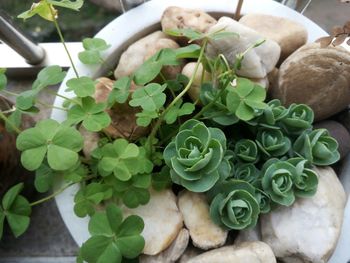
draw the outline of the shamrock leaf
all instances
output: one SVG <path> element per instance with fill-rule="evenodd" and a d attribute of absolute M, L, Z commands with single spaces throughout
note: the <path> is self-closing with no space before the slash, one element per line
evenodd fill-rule
<path fill-rule="evenodd" d="M 115 82 L 113 86 L 113 89 L 110 94 L 108 98 L 108 104 L 111 106 L 113 106 L 115 102 L 121 103 L 125 103 L 127 100 L 129 96 L 131 83 L 131 79 L 128 77 L 122 77 Z"/>
<path fill-rule="evenodd" d="M 38 192 L 43 193 L 47 192 L 53 185 L 54 181 L 54 178 L 56 174 L 56 172 L 51 169 L 48 165 L 43 163 L 35 172 L 35 179 L 34 183 L 35 187 Z"/>
<path fill-rule="evenodd" d="M 4 90 L 6 88 L 7 82 L 7 78 L 5 74 L 6 70 L 1 68 L 0 69 L 0 91 Z"/>
<path fill-rule="evenodd" d="M 44 88 L 61 83 L 65 77 L 67 73 L 61 70 L 63 69 L 59 66 L 53 65 L 55 66 L 51 66 L 47 67 L 40 71 L 37 77 L 32 86 L 32 89 L 42 90 Z"/>
<path fill-rule="evenodd" d="M 167 124 L 171 124 L 175 122 L 176 121 L 178 117 L 186 115 L 192 114 L 195 109 L 195 105 L 192 103 L 187 102 L 183 104 L 182 101 L 183 103 L 182 99 L 181 99 L 177 101 L 174 106 L 169 109 L 166 113 L 164 118 Z"/>
<path fill-rule="evenodd" d="M 87 38 L 83 40 L 83 46 L 85 50 L 85 51 L 80 52 L 78 55 L 79 58 L 82 63 L 91 65 L 95 64 L 99 64 L 104 61 L 103 60 L 100 53 L 106 50 L 110 47 L 105 41 L 105 40 L 98 38 Z"/>
<path fill-rule="evenodd" d="M 91 78 L 87 77 L 82 77 L 78 78 L 74 78 L 67 81 L 67 86 L 69 87 L 65 90 L 68 91 L 74 91 L 75 94 L 79 97 L 85 97 L 92 96 L 95 92 L 95 83 Z"/>
<path fill-rule="evenodd" d="M 32 90 L 28 90 L 21 93 L 17 96 L 16 101 L 16 108 L 17 108 L 22 111 L 27 111 L 34 107 L 37 96 L 40 90 L 36 89 Z"/>
<path fill-rule="evenodd" d="M 31 128 L 24 131 L 17 137 L 17 148 L 22 151 L 21 160 L 23 166 L 27 169 L 31 171 L 38 169 L 43 162 L 45 157 L 47 157 L 48 165 L 55 170 L 66 170 L 76 164 L 79 158 L 78 153 L 83 148 L 83 139 L 79 132 L 75 129 L 61 124 L 53 120 L 49 119 L 38 122 L 34 128 Z"/>
<path fill-rule="evenodd" d="M 57 10 L 52 6 L 54 5 L 50 4 L 46 1 L 41 1 L 37 3 L 33 3 L 33 4 L 30 9 L 18 15 L 18 18 L 21 18 L 25 20 L 32 17 L 36 15 L 38 15 L 44 19 L 50 21 L 55 21 L 55 17 L 57 14 Z"/>
<path fill-rule="evenodd" d="M 99 204 L 104 200 L 110 199 L 112 196 L 112 190 L 109 186 L 96 183 L 91 183 L 80 189 L 75 196 L 74 200 L 75 204 L 74 209 L 75 214 L 80 217 L 85 217 L 86 215 L 90 215 L 94 214 L 95 210 L 95 206 Z"/>
<path fill-rule="evenodd" d="M 179 48 L 175 50 L 177 60 L 178 59 L 188 58 L 197 59 L 199 56 L 201 47 L 200 46 L 195 44 L 192 44 L 187 46 Z"/>
<path fill-rule="evenodd" d="M 172 49 L 167 49 L 162 49 L 143 63 L 136 71 L 134 75 L 134 82 L 138 85 L 144 85 L 157 77 L 161 71 L 162 67 L 166 65 L 178 65 L 179 63 L 176 58 L 176 52 Z"/>
<path fill-rule="evenodd" d="M 136 90 L 134 92 L 132 95 L 132 99 L 129 103 L 129 105 L 133 107 L 137 107 L 140 106 L 143 110 L 148 111 L 155 111 L 161 108 L 164 104 L 166 100 L 166 95 L 163 91 L 165 90 L 166 86 L 167 85 L 162 85 L 162 86 L 156 83 L 151 83 L 144 87 Z"/>
<path fill-rule="evenodd" d="M 71 9 L 77 11 L 83 6 L 84 2 L 84 0 L 73 0 L 75 1 L 65 0 L 58 1 L 52 0 L 46 0 L 46 2 L 55 6 L 63 7 L 66 8 Z"/>
<path fill-rule="evenodd" d="M 130 180 L 133 175 L 144 172 L 145 164 L 148 166 L 148 162 L 142 163 L 146 160 L 144 149 L 139 147 L 135 144 L 131 143 L 124 139 L 116 139 L 113 144 L 107 144 L 101 149 L 101 153 L 102 157 L 98 165 L 98 169 L 101 175 L 107 176 L 113 173 L 116 178 L 122 181 L 126 181 Z M 147 172 L 151 172 L 153 167 L 148 167 L 146 173 Z"/>
<path fill-rule="evenodd" d="M 171 36 L 180 37 L 185 37 L 189 39 L 189 42 L 193 42 L 193 41 L 201 39 L 205 37 L 205 35 L 199 32 L 189 28 L 186 28 L 182 29 L 173 29 L 165 30 L 165 33 Z"/>
<path fill-rule="evenodd" d="M 144 226 L 143 220 L 139 216 L 131 215 L 123 220 L 122 211 L 114 204 L 109 204 L 106 209 L 106 212 L 99 212 L 92 216 L 89 223 L 89 232 L 93 236 L 82 245 L 80 253 L 82 259 L 89 263 L 107 262 L 112 263 L 122 263 L 122 256 L 129 259 L 136 258 L 141 253 L 145 245 L 145 241 L 141 234 L 143 230 Z"/>
<path fill-rule="evenodd" d="M 157 118 L 160 115 L 155 111 L 141 111 L 143 112 L 136 113 L 137 121 L 136 119 L 136 124 L 139 126 L 146 127 L 151 123 L 153 119 Z"/>
<path fill-rule="evenodd" d="M 30 222 L 31 207 L 27 199 L 18 194 L 23 190 L 23 182 L 14 186 L 7 191 L 2 200 L 2 207 L 0 207 L 0 239 L 1 239 L 3 232 L 4 223 L 6 219 L 10 228 L 15 236 L 18 237 L 24 233 L 28 227 Z"/>
<path fill-rule="evenodd" d="M 68 112 L 68 116 L 67 121 L 71 124 L 77 124 L 81 122 L 84 127 L 89 131 L 95 132 L 100 131 L 105 128 L 109 126 L 111 122 L 110 116 L 104 111 L 106 108 L 106 103 L 95 103 L 94 99 L 90 97 L 83 97 L 82 100 L 82 105 L 74 105 Z"/>
<path fill-rule="evenodd" d="M 13 128 L 11 127 L 19 127 L 21 126 L 22 118 L 22 113 L 17 108 L 15 111 L 8 116 L 8 119 L 6 123 L 6 130 L 9 132 L 14 132 Z M 10 125 L 11 124 L 13 125 Z"/>
<path fill-rule="evenodd" d="M 227 108 L 233 113 L 240 119 L 244 121 L 249 121 L 255 117 L 255 111 L 264 109 L 268 106 L 263 102 L 266 97 L 266 90 L 258 85 L 247 79 L 241 78 L 237 78 L 237 84 L 236 88 L 230 90 L 228 94 L 227 93 L 226 104 Z"/>

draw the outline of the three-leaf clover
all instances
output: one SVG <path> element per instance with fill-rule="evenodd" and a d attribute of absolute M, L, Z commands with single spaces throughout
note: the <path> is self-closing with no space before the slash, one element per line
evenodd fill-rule
<path fill-rule="evenodd" d="M 89 263 L 100 263 L 104 262 L 113 263 L 121 263 L 123 257 L 130 259 L 135 258 L 142 252 L 145 244 L 145 239 L 141 236 L 144 226 L 142 218 L 132 215 L 123 220 L 122 210 L 114 204 L 109 204 L 106 209 L 106 212 L 99 212 L 93 215 L 89 223 L 89 231 L 92 237 L 83 244 L 80 252 L 82 259 Z"/>
<path fill-rule="evenodd" d="M 85 51 L 80 52 L 78 55 L 79 58 L 82 63 L 92 65 L 101 63 L 103 60 L 100 53 L 106 50 L 111 46 L 107 44 L 105 40 L 98 38 L 87 38 L 83 40 L 83 46 L 85 50 Z"/>
<path fill-rule="evenodd" d="M 128 77 L 120 77 L 113 85 L 113 89 L 110 94 L 108 98 L 108 104 L 112 106 L 116 102 L 121 103 L 125 103 L 127 100 L 129 96 L 131 83 L 131 79 Z"/>
<path fill-rule="evenodd" d="M 46 157 L 49 166 L 55 170 L 67 170 L 76 164 L 79 158 L 78 153 L 83 148 L 83 139 L 79 132 L 74 128 L 60 124 L 56 121 L 49 119 L 38 122 L 34 128 L 27 129 L 20 134 L 17 139 L 17 148 L 22 151 L 21 160 L 23 166 L 27 169 L 31 171 L 38 169 Z"/>
<path fill-rule="evenodd" d="M 268 106 L 264 102 L 266 95 L 266 90 L 258 85 L 247 79 L 243 78 L 237 78 L 237 86 L 234 88 L 229 90 L 229 93 L 227 94 L 226 103 L 227 108 L 233 113 L 240 119 L 244 121 L 249 121 L 255 117 L 255 111 L 264 109 Z"/>
<path fill-rule="evenodd" d="M 2 205 L 0 208 L 0 240 L 2 237 L 3 231 L 5 219 L 6 219 L 10 228 L 15 236 L 18 237 L 24 233 L 28 227 L 30 222 L 31 207 L 27 199 L 20 195 L 19 195 L 23 188 L 23 182 L 14 186 L 9 190 L 7 191 L 2 200 Z"/>
<path fill-rule="evenodd" d="M 65 90 L 68 91 L 74 91 L 75 94 L 79 97 L 85 97 L 92 96 L 95 92 L 95 83 L 91 78 L 87 77 L 82 77 L 78 78 L 74 78 L 67 81 L 67 86 L 69 87 Z"/>
<path fill-rule="evenodd" d="M 166 85 L 162 85 L 155 83 L 151 83 L 144 87 L 136 90 L 135 91 L 132 96 L 132 100 L 130 100 L 129 105 L 133 107 L 137 107 L 140 106 L 143 110 L 148 111 L 156 111 L 161 108 L 164 104 L 166 100 L 166 95 L 163 91 L 166 89 Z"/>
<path fill-rule="evenodd" d="M 177 101 L 177 103 L 168 110 L 165 115 L 164 118 L 167 124 L 171 124 L 175 122 L 176 121 L 178 117 L 191 114 L 193 113 L 195 109 L 195 105 L 193 103 L 187 102 L 183 103 L 182 99 L 181 99 Z"/>
<path fill-rule="evenodd" d="M 110 125 L 111 121 L 109 114 L 105 112 L 106 106 L 108 106 L 104 103 L 96 103 L 92 97 L 86 97 L 82 99 L 82 105 L 75 105 L 68 111 L 68 115 L 67 122 L 69 123 L 76 124 L 82 122 L 82 125 L 89 131 L 95 132 L 100 131 Z"/>

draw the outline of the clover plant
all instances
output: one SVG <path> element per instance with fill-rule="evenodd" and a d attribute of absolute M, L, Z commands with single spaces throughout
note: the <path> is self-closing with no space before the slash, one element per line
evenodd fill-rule
<path fill-rule="evenodd" d="M 7 80 L 4 69 L 0 69 L 0 93 L 16 95 L 16 106 L 6 111 L 0 111 L 0 119 L 5 122 L 8 130 L 18 134 L 17 147 L 21 152 L 21 163 L 27 169 L 35 172 L 35 188 L 42 193 L 53 191 L 43 198 L 30 203 L 21 193 L 23 183 L 12 187 L 2 198 L 0 209 L 0 238 L 6 221 L 15 236 L 21 236 L 29 226 L 32 207 L 51 199 L 76 183 L 80 186 L 74 198 L 74 212 L 79 217 L 90 217 L 89 230 L 91 237 L 83 244 L 76 262 L 111 262 L 120 263 L 130 259 L 136 259 L 143 250 L 145 243 L 142 233 L 144 226 L 143 219 L 135 215 L 126 217 L 123 210 L 146 205 L 152 197 L 150 192 L 167 190 L 174 186 L 207 195 L 212 221 L 225 229 L 243 230 L 255 226 L 260 214 L 266 213 L 278 206 L 291 206 L 297 198 L 312 197 L 317 192 L 318 178 L 312 165 L 330 165 L 339 160 L 338 144 L 325 129 L 312 130 L 314 115 L 308 105 L 294 104 L 284 107 L 279 100 L 266 101 L 266 90 L 252 81 L 236 74 L 246 52 L 237 55 L 236 63 L 232 68 L 222 54 L 215 58 L 206 56 L 206 47 L 211 40 L 226 37 L 236 33 L 221 31 L 205 34 L 189 29 L 177 29 L 166 32 L 172 36 L 189 38 L 190 45 L 176 49 L 162 49 L 151 56 L 131 75 L 116 79 L 105 102 L 95 100 L 96 80 L 88 76 L 80 75 L 68 51 L 75 76 L 65 82 L 70 96 L 53 93 L 65 100 L 63 104 L 53 106 L 40 101 L 39 92 L 54 92 L 48 87 L 61 83 L 67 74 L 58 66 L 52 66 L 42 69 L 30 89 L 19 94 L 6 90 Z M 64 39 L 58 22 L 60 7 L 78 11 L 84 0 L 41 0 L 19 16 L 25 19 L 37 15 L 54 24 L 64 46 Z M 143 127 L 147 132 L 139 138 L 130 137 L 116 138 L 109 133 L 110 128 L 118 129 L 118 124 L 112 121 L 113 109 L 120 107 L 133 110 L 137 128 Z M 90 67 L 100 63 L 106 65 L 105 58 L 109 45 L 104 39 L 91 38 L 83 40 L 83 50 L 79 55 L 80 61 Z M 43 106 L 62 111 L 65 120 L 61 123 L 51 119 L 39 121 L 34 127 L 24 129 L 21 125 L 21 116 L 37 114 Z M 195 70 L 189 78 L 181 74 L 172 79 L 163 75 L 164 66 L 180 66 L 184 60 L 196 60 Z M 191 101 L 187 95 L 193 85 L 200 66 L 207 72 L 210 79 L 199 83 L 200 95 L 196 101 Z M 84 155 L 82 150 L 85 142 L 83 130 L 100 138 L 92 152 Z M 252 45 L 249 50 L 264 43 L 261 41 Z"/>

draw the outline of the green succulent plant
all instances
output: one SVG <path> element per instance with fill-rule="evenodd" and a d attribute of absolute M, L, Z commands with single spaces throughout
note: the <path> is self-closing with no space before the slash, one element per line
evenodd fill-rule
<path fill-rule="evenodd" d="M 255 188 L 248 183 L 243 181 L 231 179 L 231 180 L 223 182 L 217 185 L 210 194 L 214 196 L 210 206 L 210 214 L 213 221 L 218 225 L 229 230 L 240 230 L 250 228 L 256 225 L 260 211 L 259 204 L 255 197 Z"/>
<path fill-rule="evenodd" d="M 262 190 L 258 188 L 256 188 L 255 191 L 255 197 L 259 205 L 260 211 L 260 213 L 265 214 L 271 211 L 271 200 L 269 196 Z"/>
<path fill-rule="evenodd" d="M 239 161 L 251 163 L 256 163 L 259 159 L 258 148 L 255 142 L 251 140 L 247 139 L 242 139 L 235 144 L 234 151 L 236 159 Z"/>
<path fill-rule="evenodd" d="M 284 107 L 278 99 L 273 99 L 275 100 L 272 100 L 267 103 L 268 107 L 263 110 L 262 115 L 258 117 L 258 121 L 261 126 L 268 128 L 279 128 L 278 126 L 278 122 L 284 119 L 288 114 L 289 110 Z"/>
<path fill-rule="evenodd" d="M 316 193 L 318 184 L 318 177 L 315 171 L 311 170 L 312 166 L 306 159 L 296 157 L 296 158 L 289 159 L 288 162 L 295 166 L 296 168 L 297 173 L 295 177 L 294 178 L 294 192 L 296 196 L 301 197 L 310 197 L 314 195 Z"/>
<path fill-rule="evenodd" d="M 340 155 L 338 151 L 338 143 L 335 139 L 331 137 L 326 129 L 317 129 L 310 132 L 307 131 L 300 135 L 296 140 L 293 145 L 293 150 L 297 155 L 306 159 L 315 165 L 324 166 L 330 165 L 335 163 L 340 159 Z"/>
<path fill-rule="evenodd" d="M 171 143 L 166 148 L 163 154 L 165 162 L 171 169 L 171 177 L 174 182 L 181 185 L 187 189 L 194 192 L 203 192 L 207 191 L 214 186 L 221 176 L 228 177 L 225 175 L 220 175 L 220 165 L 223 163 L 224 155 L 226 151 L 226 138 L 224 134 L 221 130 L 214 128 L 209 128 L 202 122 L 195 120 L 190 120 L 181 125 L 179 132 Z"/>
<path fill-rule="evenodd" d="M 280 130 L 270 129 L 259 129 L 258 133 L 257 134 L 256 142 L 258 146 L 262 153 L 262 156 L 266 158 L 277 157 L 283 156 L 284 155 L 290 150 L 291 146 L 291 142 L 289 138 L 283 135 L 283 134 Z"/>
<path fill-rule="evenodd" d="M 310 130 L 312 128 L 312 124 L 314 120 L 314 114 L 311 108 L 308 106 L 304 104 L 291 104 L 289 107 L 287 116 L 281 120 L 280 124 L 286 133 L 293 135 L 298 135 L 302 133 L 306 130 Z"/>
<path fill-rule="evenodd" d="M 275 160 L 277 161 L 270 161 L 268 166 L 267 164 L 263 172 L 262 182 L 262 189 L 268 194 L 272 201 L 278 204 L 285 206 L 289 206 L 293 204 L 295 200 L 295 197 L 293 189 L 293 183 L 297 174 L 296 168 L 289 162 L 285 161 Z"/>
<path fill-rule="evenodd" d="M 234 179 L 245 181 L 256 187 L 260 184 L 261 176 L 261 172 L 257 169 L 255 165 L 251 163 L 240 163 L 235 166 L 235 170 L 233 174 L 233 178 L 236 178 Z"/>
<path fill-rule="evenodd" d="M 249 121 L 255 117 L 256 111 L 265 109 L 268 105 L 264 103 L 266 96 L 266 90 L 262 87 L 247 79 L 243 78 L 237 78 L 237 85 L 235 88 L 229 89 L 226 99 L 226 105 L 230 112 L 234 113 L 238 119 L 245 121 Z"/>

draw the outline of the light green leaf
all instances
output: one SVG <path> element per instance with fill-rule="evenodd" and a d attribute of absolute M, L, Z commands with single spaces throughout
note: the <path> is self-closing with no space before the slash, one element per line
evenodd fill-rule
<path fill-rule="evenodd" d="M 160 109 L 164 104 L 166 100 L 166 95 L 162 92 L 165 90 L 166 86 L 164 85 L 162 86 L 156 83 L 152 83 L 142 88 L 137 89 L 132 95 L 132 99 L 129 103 L 130 106 L 135 107 L 141 106 L 143 110 L 150 111 L 154 111 Z"/>
<path fill-rule="evenodd" d="M 84 0 L 72 0 L 74 1 L 66 0 L 57 1 L 51 0 L 46 0 L 49 4 L 53 4 L 52 5 L 66 8 L 71 9 L 77 11 L 83 6 L 84 2 Z"/>
<path fill-rule="evenodd" d="M 19 15 L 18 14 L 18 18 L 21 18 L 25 20 L 32 17 L 36 15 L 38 15 L 44 19 L 53 22 L 55 19 L 53 15 L 56 15 L 58 10 L 54 9 L 53 5 L 49 4 L 45 1 L 41 1 L 37 3 L 35 3 L 31 6 L 30 10 L 24 12 Z"/>
<path fill-rule="evenodd" d="M 38 75 L 37 78 L 33 84 L 32 89 L 37 90 L 41 90 L 46 87 L 58 84 L 62 82 L 66 75 L 66 72 L 62 71 L 62 67 L 54 65 L 56 66 L 49 66 L 41 70 Z"/>
<path fill-rule="evenodd" d="M 125 103 L 127 100 L 129 96 L 131 83 L 131 79 L 128 77 L 122 77 L 115 82 L 113 86 L 113 89 L 110 94 L 108 98 L 108 103 L 111 107 L 115 102 L 121 103 Z"/>
<path fill-rule="evenodd" d="M 68 91 L 74 91 L 75 94 L 79 97 L 83 97 L 92 96 L 95 92 L 95 83 L 91 78 L 87 77 L 82 77 L 78 78 L 74 78 L 67 81 L 67 86 L 69 87 L 65 90 Z"/>
<path fill-rule="evenodd" d="M 0 67 L 0 91 L 4 90 L 6 88 L 7 84 L 7 78 L 5 74 L 6 70 L 5 69 L 1 69 Z"/>

